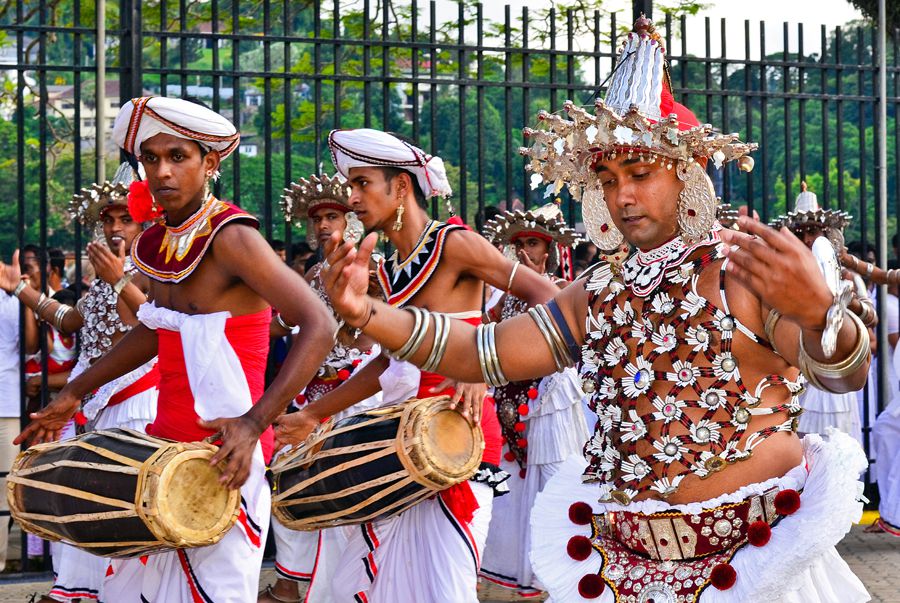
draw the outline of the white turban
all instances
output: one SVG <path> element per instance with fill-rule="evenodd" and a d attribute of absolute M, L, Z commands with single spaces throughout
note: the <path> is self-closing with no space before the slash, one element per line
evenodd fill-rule
<path fill-rule="evenodd" d="M 349 178 L 349 169 L 356 167 L 393 167 L 403 169 L 415 175 L 424 195 L 428 197 L 436 195 L 447 197 L 452 194 L 442 159 L 427 154 L 421 149 L 383 131 L 362 128 L 356 129 L 333 130 L 329 135 L 328 142 L 335 167 L 345 178 Z"/>
<path fill-rule="evenodd" d="M 126 152 L 136 156 L 141 154 L 141 144 L 150 137 L 163 133 L 197 142 L 206 149 L 219 151 L 222 160 L 232 153 L 239 144 L 240 136 L 235 127 L 228 119 L 202 105 L 181 99 L 164 97 L 143 97 L 132 99 L 123 105 L 116 118 L 113 128 L 112 140 Z"/>

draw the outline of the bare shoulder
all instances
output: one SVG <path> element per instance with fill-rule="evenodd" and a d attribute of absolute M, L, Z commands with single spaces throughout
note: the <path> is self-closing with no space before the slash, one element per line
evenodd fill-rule
<path fill-rule="evenodd" d="M 450 231 L 446 238 L 443 253 L 450 259 L 459 260 L 461 265 L 472 266 L 494 264 L 505 264 L 510 262 L 501 253 L 482 236 L 472 231 L 460 228 Z"/>

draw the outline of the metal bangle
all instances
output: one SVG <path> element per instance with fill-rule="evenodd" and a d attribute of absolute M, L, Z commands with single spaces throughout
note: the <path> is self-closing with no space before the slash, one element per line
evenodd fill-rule
<path fill-rule="evenodd" d="M 57 331 L 63 332 L 63 323 L 70 310 L 72 310 L 72 308 L 64 304 L 60 304 L 55 313 L 54 312 L 53 324 Z"/>
<path fill-rule="evenodd" d="M 509 381 L 503 373 L 496 347 L 495 330 L 498 323 L 490 323 L 486 329 L 487 341 L 488 345 L 487 349 L 489 360 L 493 366 L 493 370 L 497 381 L 502 385 L 507 385 Z"/>
<path fill-rule="evenodd" d="M 546 306 L 542 304 L 535 307 L 538 312 L 541 316 L 556 347 L 559 357 L 564 362 L 563 367 L 558 370 L 561 370 L 574 364 L 574 360 L 571 355 L 563 337 L 559 330 L 559 328 L 554 322 Z"/>
<path fill-rule="evenodd" d="M 869 333 L 862 321 L 855 313 L 847 312 L 849 318 L 853 321 L 857 328 L 858 335 L 855 347 L 843 360 L 828 364 L 820 362 L 810 357 L 805 348 L 802 331 L 800 335 L 799 347 L 801 364 L 805 364 L 809 371 L 819 378 L 841 379 L 853 374 L 864 364 L 869 354 Z"/>
<path fill-rule="evenodd" d="M 871 278 L 873 272 L 875 267 L 873 263 L 867 263 L 866 276 L 866 278 Z"/>
<path fill-rule="evenodd" d="M 440 364 L 443 359 L 449 337 L 450 327 L 450 318 L 443 314 L 435 314 L 435 333 L 431 351 L 426 361 L 421 367 L 422 371 L 434 372 Z"/>
<path fill-rule="evenodd" d="M 22 278 L 19 283 L 14 289 L 12 293 L 15 297 L 19 297 L 22 291 L 27 285 L 26 279 Z"/>
<path fill-rule="evenodd" d="M 509 277 L 507 286 L 505 291 L 509 292 L 512 286 L 513 281 L 520 263 L 518 260 L 514 264 Z"/>
<path fill-rule="evenodd" d="M 774 308 L 771 308 L 764 324 L 764 331 L 768 341 L 772 348 L 777 353 L 779 353 L 775 346 L 774 335 L 775 329 L 782 316 L 780 312 Z"/>
<path fill-rule="evenodd" d="M 293 326 L 285 322 L 280 313 L 276 313 L 274 319 L 279 326 L 288 331 L 293 331 Z"/>
<path fill-rule="evenodd" d="M 564 359 L 561 355 L 559 349 L 555 343 L 551 331 L 545 323 L 544 318 L 535 307 L 528 309 L 528 314 L 536 324 L 547 345 L 551 352 L 557 371 L 561 371 L 567 366 Z"/>
<path fill-rule="evenodd" d="M 49 298 L 44 294 L 42 293 L 35 308 L 35 313 L 38 319 L 49 322 L 41 316 L 44 310 L 48 308 L 55 300 Z"/>
<path fill-rule="evenodd" d="M 423 343 L 431 322 L 431 313 L 419 308 L 414 307 L 407 309 L 416 315 L 416 319 L 413 331 L 404 346 L 394 354 L 394 358 L 400 361 L 408 361 L 419 349 Z"/>

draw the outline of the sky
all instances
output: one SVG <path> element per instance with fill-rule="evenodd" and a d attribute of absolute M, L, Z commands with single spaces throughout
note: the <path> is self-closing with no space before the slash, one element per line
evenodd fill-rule
<path fill-rule="evenodd" d="M 766 51 L 770 53 L 783 48 L 783 22 L 789 22 L 789 51 L 797 50 L 797 24 L 802 22 L 804 26 L 804 50 L 808 52 L 814 51 L 820 47 L 820 26 L 825 25 L 829 31 L 852 20 L 861 18 L 860 12 L 846 0 L 707 0 L 710 7 L 697 16 L 688 18 L 687 25 L 688 52 L 697 56 L 705 53 L 704 18 L 711 18 L 711 56 L 721 56 L 721 19 L 726 18 L 726 39 L 728 46 L 728 55 L 744 57 L 744 20 L 751 20 L 751 56 L 757 59 L 759 50 L 760 22 L 765 22 L 766 32 Z M 502 22 L 505 4 L 509 4 L 513 15 L 521 14 L 522 7 L 527 5 L 533 9 L 554 4 L 549 0 L 515 0 L 499 1 L 487 0 L 483 2 L 485 17 Z M 631 0 L 610 0 L 606 3 L 610 10 L 620 12 L 619 20 L 631 21 Z M 455 3 L 444 0 L 438 0 L 438 13 L 440 17 L 453 17 L 456 13 Z M 661 14 L 655 16 L 661 20 Z"/>

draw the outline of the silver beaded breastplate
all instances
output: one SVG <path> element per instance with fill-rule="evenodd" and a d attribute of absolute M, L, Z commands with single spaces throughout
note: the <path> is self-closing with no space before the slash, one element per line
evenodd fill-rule
<path fill-rule="evenodd" d="M 111 285 L 99 278 L 94 280 L 84 296 L 77 304 L 77 309 L 83 318 L 83 326 L 80 332 L 80 361 L 86 360 L 90 363 L 107 353 L 113 345 L 113 337 L 118 333 L 124 333 L 129 331 L 131 327 L 122 322 L 117 309 L 118 296 Z M 125 265 L 125 274 L 134 273 L 136 269 L 130 258 L 126 256 Z"/>
<path fill-rule="evenodd" d="M 601 482 L 601 501 L 613 500 L 625 504 L 643 492 L 652 491 L 664 498 L 674 493 L 686 474 L 704 478 L 737 461 L 749 458 L 754 447 L 775 432 L 795 430 L 795 417 L 801 412 L 797 399 L 801 386 L 778 375 L 767 375 L 751 390 L 742 381 L 738 359 L 731 354 L 734 337 L 739 333 L 759 345 L 762 353 L 771 347 L 729 313 L 724 288 L 724 268 L 718 236 L 714 233 L 693 247 L 676 240 L 655 251 L 634 254 L 616 275 L 608 265 L 597 267 L 586 284 L 591 310 L 588 314 L 581 372 L 584 390 L 592 395 L 591 406 L 598 416 L 596 431 L 583 450 L 589 463 L 583 479 Z M 719 270 L 720 307 L 698 294 L 697 283 L 704 268 Z M 787 388 L 786 402 L 768 407 L 761 407 L 762 392 L 773 385 Z M 783 414 L 783 422 L 748 435 L 748 427 L 753 416 Z"/>

